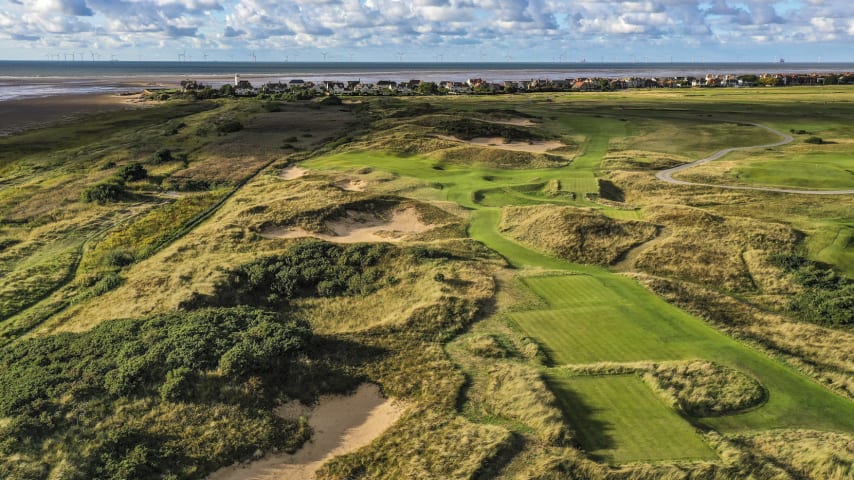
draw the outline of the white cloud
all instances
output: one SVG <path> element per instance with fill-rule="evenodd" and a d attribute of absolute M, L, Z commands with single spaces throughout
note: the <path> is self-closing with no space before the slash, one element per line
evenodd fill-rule
<path fill-rule="evenodd" d="M 752 41 L 787 43 L 833 40 L 854 40 L 854 2 L 810 0 L 350 0 L 31 0 L 6 0 L 0 6 L 0 49 L 35 43 L 43 46 L 72 44 L 125 45 L 155 48 L 187 41 L 211 48 L 354 48 L 358 47 L 394 50 L 440 49 L 463 45 L 475 45 L 498 52 L 557 41 L 576 44 L 623 45 L 630 41 L 677 45 L 696 44 L 748 44 Z"/>

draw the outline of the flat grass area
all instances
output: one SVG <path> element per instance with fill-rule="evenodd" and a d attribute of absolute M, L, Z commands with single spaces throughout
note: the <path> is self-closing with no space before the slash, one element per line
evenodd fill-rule
<path fill-rule="evenodd" d="M 527 278 L 523 281 L 552 308 L 510 313 L 509 317 L 527 334 L 539 341 L 556 364 L 585 364 L 603 362 L 624 362 L 650 360 L 676 360 L 703 359 L 726 365 L 755 376 L 769 392 L 769 401 L 761 407 L 742 414 L 697 420 L 724 432 L 738 432 L 759 429 L 786 428 L 813 428 L 854 432 L 854 403 L 835 395 L 811 380 L 764 355 L 726 336 L 699 320 L 650 293 L 628 278 L 601 271 L 586 275 L 565 275 Z"/>
<path fill-rule="evenodd" d="M 583 447 L 592 458 L 609 463 L 650 462 L 665 460 L 711 460 L 717 457 L 693 427 L 668 406 L 639 378 L 633 375 L 587 376 L 569 376 L 558 373 L 546 374 L 547 383 L 556 394 L 560 406 Z"/>

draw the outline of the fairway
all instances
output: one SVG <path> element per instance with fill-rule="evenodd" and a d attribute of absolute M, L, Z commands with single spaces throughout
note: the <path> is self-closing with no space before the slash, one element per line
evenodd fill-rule
<path fill-rule="evenodd" d="M 714 453 L 692 426 L 661 401 L 639 377 L 631 375 L 609 376 L 567 376 L 558 372 L 547 374 L 547 382 L 555 393 L 561 408 L 583 447 L 595 459 L 609 463 L 652 462 L 663 460 L 704 460 L 717 458 Z"/>

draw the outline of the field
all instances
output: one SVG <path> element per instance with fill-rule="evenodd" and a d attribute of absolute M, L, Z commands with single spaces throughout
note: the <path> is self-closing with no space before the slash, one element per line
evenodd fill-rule
<path fill-rule="evenodd" d="M 833 89 L 681 90 L 511 96 L 352 99 L 338 106 L 256 99 L 166 102 L 136 113 L 121 112 L 1 139 L 0 274 L 15 281 L 0 286 L 0 435 L 0 478 L 204 478 L 217 468 L 273 451 L 296 449 L 311 436 L 304 424 L 273 415 L 274 406 L 295 398 L 309 403 L 324 394 L 349 392 L 368 381 L 406 407 L 401 419 L 366 447 L 334 459 L 321 469 L 317 478 L 637 478 L 820 478 L 849 457 L 854 430 L 854 340 L 844 296 L 854 271 L 851 245 L 854 195 L 826 197 L 667 184 L 656 179 L 654 172 L 705 157 L 725 148 L 767 144 L 779 138 L 751 122 L 795 132 L 792 145 L 743 151 L 677 174 L 678 178 L 723 184 L 828 189 L 850 188 L 854 90 Z M 727 386 L 752 393 L 752 400 L 726 410 L 715 396 Z M 87 192 L 97 187 L 116 196 L 86 202 Z M 144 178 L 121 178 L 131 168 L 146 170 Z M 797 457 L 786 454 L 787 445 L 805 445 Z M 819 446 L 842 445 L 836 458 Z M 666 383 L 656 383 L 653 373 L 667 370 Z M 825 139 L 822 144 L 804 142 L 811 134 Z M 712 409 L 690 410 L 680 400 Z"/>

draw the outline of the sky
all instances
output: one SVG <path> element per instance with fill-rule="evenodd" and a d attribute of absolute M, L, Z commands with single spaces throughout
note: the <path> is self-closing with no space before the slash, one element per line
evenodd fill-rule
<path fill-rule="evenodd" d="M 854 0 L 638 0 L 616 1 L 586 0 L 5 0 L 0 0 L 0 60 L 86 59 L 90 60 L 285 61 L 434 61 L 457 62 L 488 61 L 688 62 L 775 61 L 854 61 Z"/>

